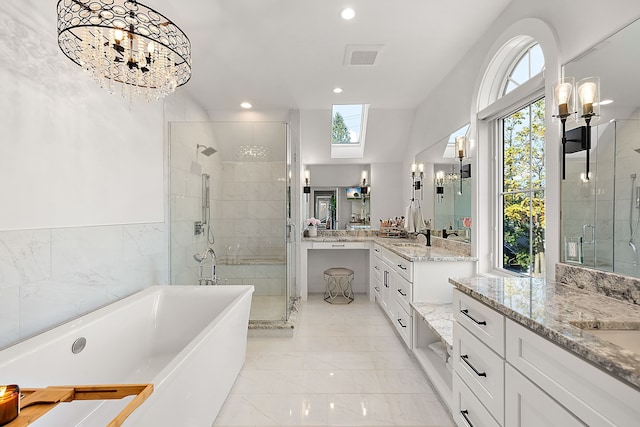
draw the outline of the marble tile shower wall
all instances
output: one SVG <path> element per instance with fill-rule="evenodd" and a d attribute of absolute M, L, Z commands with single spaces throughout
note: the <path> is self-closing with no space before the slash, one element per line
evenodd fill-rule
<path fill-rule="evenodd" d="M 284 262 L 285 250 L 285 208 L 286 186 L 285 177 L 286 171 L 284 162 L 223 162 L 223 196 L 222 211 L 216 230 L 222 246 L 216 244 L 218 248 L 222 247 L 228 264 L 255 260 L 260 263 L 266 260 Z"/>
<path fill-rule="evenodd" d="M 220 254 L 218 269 L 219 276 L 228 284 L 251 284 L 255 286 L 255 295 L 265 295 L 278 296 L 284 294 L 286 274 L 285 256 L 286 250 L 284 238 L 285 228 L 286 171 L 284 162 L 223 162 L 223 191 L 222 214 L 214 223 L 216 227 L 216 235 L 220 244 L 215 244 Z"/>
<path fill-rule="evenodd" d="M 206 234 L 194 235 L 194 222 L 202 220 L 202 173 L 210 175 L 210 193 L 211 227 L 214 232 L 216 254 L 221 250 L 218 237 L 219 228 L 215 221 L 222 213 L 222 162 L 220 152 L 208 157 L 201 154 L 196 155 L 196 144 L 201 144 L 218 149 L 215 136 L 207 124 L 183 122 L 171 124 L 170 163 L 171 172 L 170 185 L 170 218 L 171 236 L 170 240 L 171 254 L 171 285 L 198 285 L 199 264 L 193 258 L 194 254 L 203 252 L 207 246 Z M 205 274 L 210 271 L 210 264 L 206 262 L 203 266 Z"/>
<path fill-rule="evenodd" d="M 126 296 L 151 285 L 166 285 L 168 278 L 168 255 L 166 245 L 165 225 L 161 223 L 8 231 L 0 232 L 0 349 L 22 339 Z"/>

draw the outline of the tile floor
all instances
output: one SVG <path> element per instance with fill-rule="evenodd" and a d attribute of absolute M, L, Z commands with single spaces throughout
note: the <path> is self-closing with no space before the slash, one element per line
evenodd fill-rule
<path fill-rule="evenodd" d="M 245 365 L 213 427 L 294 426 L 427 426 L 450 427 L 454 425 L 447 410 L 442 405 L 414 359 L 409 354 L 380 309 L 364 295 L 356 295 L 355 301 L 348 305 L 332 305 L 323 301 L 322 296 L 313 294 L 302 304 L 293 338 L 249 338 Z"/>

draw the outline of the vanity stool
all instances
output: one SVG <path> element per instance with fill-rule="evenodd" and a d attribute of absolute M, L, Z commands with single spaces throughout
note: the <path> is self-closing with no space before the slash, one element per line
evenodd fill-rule
<path fill-rule="evenodd" d="M 354 300 L 352 290 L 352 282 L 354 275 L 353 270 L 346 268 L 329 268 L 324 271 L 324 278 L 326 282 L 326 288 L 324 300 L 330 303 L 341 303 L 348 304 Z"/>

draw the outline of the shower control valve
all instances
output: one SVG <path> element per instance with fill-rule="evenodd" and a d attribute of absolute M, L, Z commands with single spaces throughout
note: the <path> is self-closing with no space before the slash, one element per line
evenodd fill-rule
<path fill-rule="evenodd" d="M 195 221 L 194 224 L 194 236 L 197 236 L 203 234 L 204 230 L 204 227 L 202 222 L 200 221 Z"/>

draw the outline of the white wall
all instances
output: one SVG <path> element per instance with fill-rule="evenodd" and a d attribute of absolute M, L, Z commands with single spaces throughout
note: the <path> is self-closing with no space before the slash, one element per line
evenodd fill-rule
<path fill-rule="evenodd" d="M 478 134 L 478 123 L 475 117 L 477 110 L 475 101 L 484 71 L 497 49 L 512 36 L 523 34 L 546 25 L 548 31 L 544 36 L 556 45 L 550 48 L 551 54 L 546 60 L 545 84 L 548 98 L 554 81 L 558 78 L 561 65 L 640 16 L 640 3 L 634 0 L 619 0 L 614 4 L 604 2 L 571 0 L 559 2 L 552 0 L 529 1 L 515 0 L 505 11 L 433 92 L 425 95 L 425 100 L 417 109 L 404 159 L 406 169 L 416 154 L 436 143 L 464 123 L 471 121 L 471 137 L 475 146 L 471 151 L 473 178 L 476 186 L 472 202 L 473 206 L 475 254 L 479 257 L 480 271 L 489 271 L 492 266 L 492 255 L 491 244 L 494 233 L 491 220 L 493 206 L 489 202 L 492 171 L 489 140 Z M 553 266 L 559 259 L 560 237 L 559 169 L 560 151 L 558 129 L 549 122 L 547 128 L 547 169 L 548 173 L 547 216 L 547 276 L 553 276 Z M 407 174 L 404 178 L 404 198 L 408 199 L 410 192 L 410 179 Z M 531 18 L 535 18 L 539 25 L 531 25 Z M 586 22 L 597 22 L 597 25 L 585 25 Z"/>
<path fill-rule="evenodd" d="M 128 102 L 101 89 L 59 51 L 56 40 L 55 15 L 50 2 L 7 0 L 0 2 L 0 121 L 3 137 L 0 143 L 0 185 L 3 209 L 0 223 L 0 348 L 149 286 L 168 283 L 168 238 L 165 209 L 165 158 L 163 102 L 135 104 L 131 111 Z M 184 99 L 178 115 L 184 115 L 194 108 Z"/>

